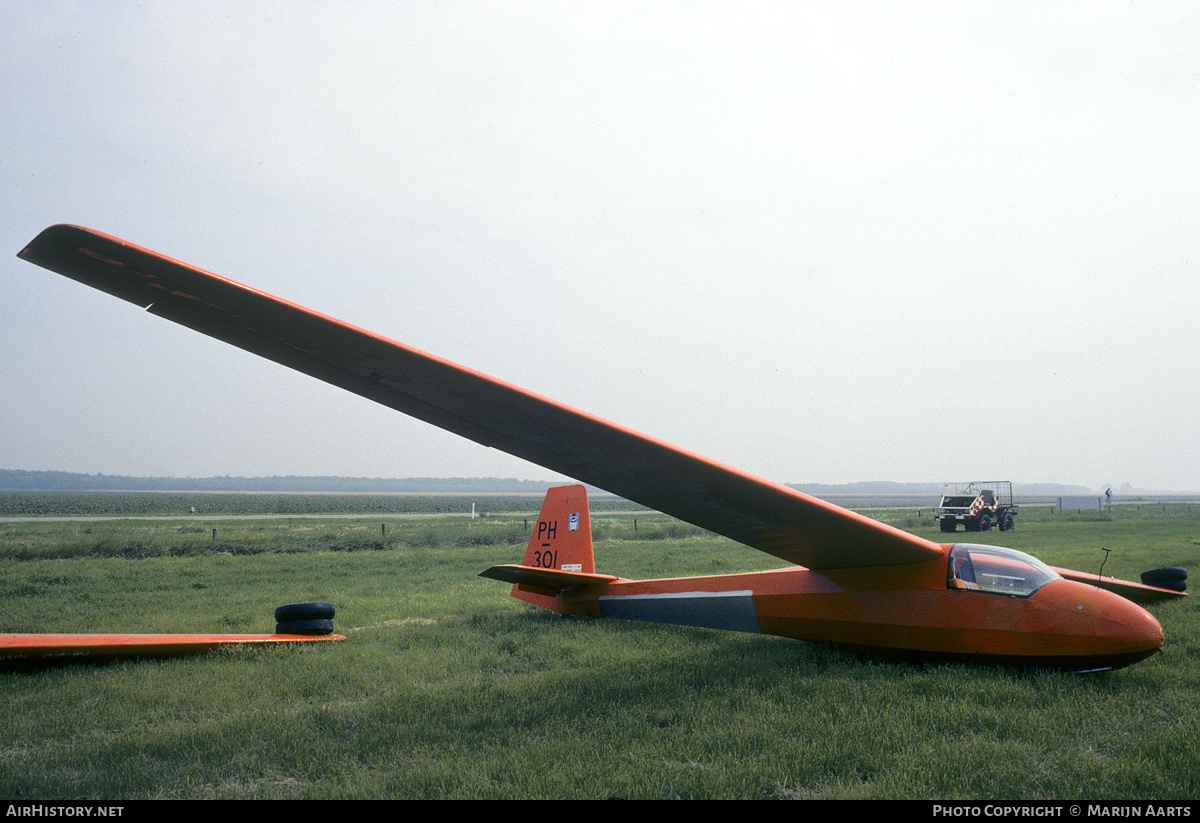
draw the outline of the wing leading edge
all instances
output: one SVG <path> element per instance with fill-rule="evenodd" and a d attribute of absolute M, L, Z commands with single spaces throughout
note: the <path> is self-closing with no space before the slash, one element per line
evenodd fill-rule
<path fill-rule="evenodd" d="M 1063 578 L 1095 586 L 1113 592 L 1140 605 L 1145 605 L 1161 601 L 1187 597 L 1187 593 L 1109 577 L 1103 577 L 1094 573 L 1086 573 L 1058 567 L 1050 567 Z"/>
<path fill-rule="evenodd" d="M 317 378 L 490 447 L 498 449 L 738 541 L 791 563 L 817 569 L 904 564 L 928 560 L 943 554 L 936 544 L 778 484 L 764 480 L 426 353 L 118 239 L 80 227 L 59 225 L 44 229 L 18 257 L 148 309 L 152 313 Z"/>

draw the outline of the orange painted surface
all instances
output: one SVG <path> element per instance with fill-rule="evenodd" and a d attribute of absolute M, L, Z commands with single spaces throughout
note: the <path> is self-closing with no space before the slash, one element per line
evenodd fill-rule
<path fill-rule="evenodd" d="M 604 616 L 763 633 L 860 649 L 928 657 L 942 656 L 1023 665 L 1091 669 L 1121 668 L 1149 656 L 1161 648 L 1164 632 L 1155 618 L 1130 600 L 1093 585 L 1065 578 L 1027 555 L 996 547 L 967 544 L 943 544 L 936 559 L 902 565 L 814 570 L 798 567 L 729 575 L 632 580 L 595 575 L 590 533 L 563 530 L 564 522 L 587 523 L 584 517 L 570 518 L 587 509 L 586 491 L 580 486 L 549 489 L 522 564 L 492 568 L 483 575 L 514 583 L 513 597 L 560 613 Z"/>
<path fill-rule="evenodd" d="M 344 636 L 334 634 L 317 636 L 262 634 L 0 634 L 0 657 L 42 657 L 55 655 L 104 656 L 161 656 L 195 654 L 230 645 L 267 645 L 271 644 L 344 640 Z"/>
<path fill-rule="evenodd" d="M 950 656 L 1014 664 L 1076 668 L 1119 668 L 1155 654 L 1163 643 L 1163 630 L 1155 618 L 1139 606 L 1111 592 L 1065 579 L 1053 580 L 1026 598 L 946 588 L 944 570 L 931 563 L 928 575 L 899 573 L 902 569 L 841 570 L 835 577 L 796 567 L 766 572 L 723 576 L 615 582 L 562 592 L 548 607 L 565 613 L 600 614 L 601 598 L 693 593 L 710 597 L 729 592 L 749 591 L 760 632 L 797 639 L 830 643 L 872 652 L 891 652 L 923 656 Z"/>
<path fill-rule="evenodd" d="M 20 258 L 147 309 L 150 313 L 228 343 L 487 446 L 500 450 L 811 569 L 914 563 L 938 555 L 937 544 L 769 480 L 764 479 L 409 346 L 111 236 L 77 226 L 59 225 L 45 229 L 19 253 Z"/>

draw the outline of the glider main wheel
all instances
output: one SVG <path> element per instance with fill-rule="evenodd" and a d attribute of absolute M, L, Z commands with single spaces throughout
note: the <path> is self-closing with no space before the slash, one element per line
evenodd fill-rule
<path fill-rule="evenodd" d="M 293 604 L 281 606 L 275 610 L 274 615 L 277 622 L 319 619 L 331 620 L 335 615 L 335 607 L 329 603 L 312 602 L 308 603 Z"/>
<path fill-rule="evenodd" d="M 275 630 L 275 634 L 305 635 L 314 636 L 331 634 L 333 630 L 333 621 L 329 619 L 297 619 L 278 622 Z"/>

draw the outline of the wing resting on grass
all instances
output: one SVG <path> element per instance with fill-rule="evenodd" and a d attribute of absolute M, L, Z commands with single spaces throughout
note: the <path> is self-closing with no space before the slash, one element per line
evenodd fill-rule
<path fill-rule="evenodd" d="M 343 635 L 227 634 L 15 634 L 0 634 L 0 659 L 13 658 L 74 657 L 141 657 L 197 654 L 226 646 L 258 646 L 285 643 L 318 642 L 345 640 Z"/>
<path fill-rule="evenodd" d="M 26 260 L 143 307 L 148 311 L 455 433 L 733 539 L 794 564 L 820 569 L 903 564 L 933 559 L 943 553 L 936 544 L 772 482 L 745 473 L 434 356 L 107 235 L 74 226 L 60 225 L 47 228 L 18 255 Z"/>
<path fill-rule="evenodd" d="M 1108 577 L 1056 567 L 1050 567 L 1063 578 L 1091 585 L 1113 592 L 1140 605 L 1145 605 L 1163 600 L 1169 600 L 1187 597 L 1187 593 Z"/>

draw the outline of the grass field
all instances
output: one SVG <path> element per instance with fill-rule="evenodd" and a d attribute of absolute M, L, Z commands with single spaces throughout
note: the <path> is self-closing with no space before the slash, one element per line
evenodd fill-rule
<path fill-rule="evenodd" d="M 1167 632 L 1164 653 L 1124 670 L 1091 676 L 949 664 L 902 663 L 779 638 L 616 621 L 562 618 L 509 599 L 507 586 L 476 576 L 491 564 L 518 561 L 525 541 L 524 517 L 179 522 L 0 523 L 0 589 L 6 609 L 3 631 L 270 631 L 279 604 L 318 599 L 336 604 L 342 643 L 259 650 L 230 650 L 192 658 L 102 664 L 0 668 L 0 796 L 25 799 L 124 798 L 1053 798 L 1195 799 L 1200 794 L 1200 619 L 1193 599 L 1152 608 Z M 1073 515 L 1027 509 L 1013 533 L 968 536 L 1031 552 L 1050 563 L 1089 571 L 1100 566 L 1100 545 L 1113 550 L 1105 572 L 1132 579 L 1150 566 L 1200 566 L 1200 510 L 1112 511 Z M 777 566 L 775 559 L 649 513 L 642 514 L 596 517 L 598 570 L 634 577 L 735 572 Z M 939 541 L 944 536 L 906 510 L 870 514 Z"/>

